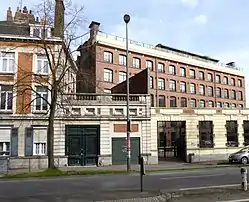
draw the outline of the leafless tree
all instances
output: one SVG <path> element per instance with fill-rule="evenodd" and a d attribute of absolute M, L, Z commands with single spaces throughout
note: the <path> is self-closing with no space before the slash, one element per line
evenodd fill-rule
<path fill-rule="evenodd" d="M 52 27 L 54 27 L 56 0 L 42 0 L 39 4 L 35 6 L 34 13 L 41 18 L 40 25 L 42 28 L 42 34 L 35 36 L 40 39 L 35 43 L 34 52 L 36 54 L 41 54 L 46 58 L 46 62 L 42 68 L 48 69 L 49 74 L 47 75 L 32 72 L 25 69 L 19 69 L 20 74 L 14 87 L 16 89 L 17 96 L 23 96 L 23 100 L 29 98 L 27 103 L 24 100 L 21 111 L 28 111 L 34 104 L 38 98 L 48 106 L 44 107 L 45 115 L 48 121 L 47 138 L 47 146 L 48 168 L 55 168 L 54 159 L 54 121 L 58 108 L 62 108 L 65 101 L 70 99 L 65 99 L 67 93 L 75 93 L 76 82 L 75 77 L 77 71 L 77 67 L 74 61 L 73 55 L 76 50 L 76 45 L 85 34 L 81 35 L 76 33 L 84 32 L 80 29 L 85 22 L 84 13 L 84 6 L 75 5 L 74 6 L 70 0 L 64 0 L 64 9 L 65 7 L 64 19 L 61 23 L 63 29 L 61 35 L 54 37 L 53 36 L 56 30 L 53 28 L 51 36 L 48 36 L 46 31 Z M 47 97 L 42 95 L 33 84 L 35 83 L 39 86 L 45 87 L 49 92 Z M 30 84 L 26 81 L 32 81 Z M 32 94 L 36 96 L 31 97 Z"/>

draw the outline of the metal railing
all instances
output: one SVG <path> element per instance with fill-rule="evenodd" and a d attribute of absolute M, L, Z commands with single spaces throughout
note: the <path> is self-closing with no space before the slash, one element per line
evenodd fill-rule
<path fill-rule="evenodd" d="M 175 55 L 181 56 L 182 57 L 189 58 L 200 61 L 205 62 L 211 64 L 217 65 L 219 66 L 228 68 L 241 71 L 243 69 L 237 66 L 232 66 L 228 65 L 225 63 L 211 61 L 208 57 L 205 59 L 201 57 L 191 55 L 180 52 L 175 51 L 168 49 L 157 47 L 156 46 L 140 42 L 135 41 L 133 40 L 129 40 L 129 44 L 151 49 L 160 51 L 169 53 Z M 122 37 L 113 35 L 100 31 L 99 30 L 98 34 L 100 37 L 104 37 L 104 38 L 118 41 L 123 42 L 125 42 L 126 39 Z"/>

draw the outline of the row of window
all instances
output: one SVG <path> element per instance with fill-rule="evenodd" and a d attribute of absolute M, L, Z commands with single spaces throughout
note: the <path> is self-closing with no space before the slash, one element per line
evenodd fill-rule
<path fill-rule="evenodd" d="M 211 108 L 215 107 L 215 102 L 213 101 L 199 100 L 199 103 L 196 99 L 192 98 L 191 98 L 189 102 L 189 106 L 192 108 L 198 108 L 196 107 L 203 108 L 207 107 Z M 188 107 L 188 99 L 184 97 L 181 97 L 180 100 L 180 106 L 178 106 L 177 99 L 178 98 L 174 96 L 170 96 L 169 102 L 169 106 L 172 107 Z M 243 105 L 241 104 L 236 106 L 236 104 L 232 103 L 226 103 L 228 102 L 223 103 L 219 101 L 217 102 L 216 103 L 216 107 L 219 108 L 230 108 L 228 107 L 234 108 L 238 107 L 239 108 L 243 108 Z M 166 97 L 163 95 L 159 95 L 158 100 L 159 107 L 166 107 Z M 153 107 L 154 105 L 154 95 L 151 95 L 151 103 Z"/>
<path fill-rule="evenodd" d="M 205 80 L 211 82 L 213 82 L 215 76 L 215 82 L 220 83 L 227 85 L 237 86 L 236 85 L 236 83 L 235 78 L 231 78 L 229 82 L 229 80 L 227 76 L 223 76 L 221 79 L 221 75 L 217 74 L 208 73 L 205 77 L 205 75 L 204 71 L 198 71 L 198 76 L 195 69 L 190 69 L 189 72 L 189 78 L 194 79 Z M 104 61 L 106 62 L 113 63 L 113 53 L 106 51 L 104 53 Z M 137 68 L 141 68 L 141 61 L 139 58 L 133 57 L 132 62 L 132 67 Z M 168 73 L 172 75 L 177 75 L 176 67 L 173 65 L 169 65 Z M 157 71 L 160 73 L 165 73 L 165 65 L 162 63 L 158 63 L 157 67 Z M 119 55 L 119 65 L 126 65 L 126 56 L 124 55 Z M 184 67 L 180 67 L 179 70 L 179 74 L 178 76 L 186 77 L 186 68 Z M 148 68 L 153 71 L 153 62 L 147 59 L 146 64 L 146 68 Z M 238 87 L 242 87 L 242 80 L 238 78 L 237 85 Z"/>
<path fill-rule="evenodd" d="M 13 109 L 13 98 L 14 100 L 13 91 L 13 86 L 7 85 L 4 85 L 0 86 L 0 95 L 1 93 L 0 100 L 0 110 L 5 111 L 12 111 Z M 37 86 L 35 91 L 36 91 L 35 99 L 34 103 L 36 112 L 37 111 L 47 111 L 48 109 L 48 103 L 45 101 L 48 101 L 48 89 L 45 87 Z"/>
<path fill-rule="evenodd" d="M 35 142 L 34 144 L 33 142 L 33 155 L 46 155 L 47 151 L 46 153 L 46 143 Z M 10 142 L 0 142 L 0 156 L 9 156 L 11 152 L 10 151 Z"/>
<path fill-rule="evenodd" d="M 215 146 L 214 141 L 215 136 L 214 133 L 214 128 L 213 121 L 199 121 L 198 127 L 199 131 L 198 138 L 199 138 L 199 142 L 198 147 L 201 148 L 212 148 Z M 166 125 L 167 125 L 166 121 L 160 121 L 159 123 L 158 121 L 159 141 L 158 140 L 159 145 L 157 146 L 162 147 L 173 146 L 177 140 L 177 138 L 173 128 L 167 128 Z M 232 121 L 226 121 L 226 133 L 223 134 L 227 136 L 226 141 L 226 142 L 224 146 L 231 147 L 238 147 L 239 145 L 238 122 L 237 124 L 237 121 L 230 120 Z M 244 131 L 243 135 L 244 139 L 243 145 L 245 146 L 249 145 L 249 121 L 243 121 L 243 129 Z M 165 138 L 170 140 L 170 142 L 166 141 L 161 141 L 161 139 L 164 140 Z M 167 130 L 171 130 L 170 134 Z"/>
<path fill-rule="evenodd" d="M 5 73 L 14 73 L 16 70 L 17 64 L 16 60 L 16 56 L 14 52 L 0 52 L 0 72 Z M 49 72 L 49 68 L 47 56 L 43 55 L 35 55 L 37 56 L 36 58 L 35 73 L 40 74 L 48 74 Z"/>
<path fill-rule="evenodd" d="M 235 99 L 242 100 L 243 100 L 243 95 L 242 91 L 235 92 L 237 91 L 233 90 L 232 89 L 229 93 L 229 89 L 224 89 L 222 94 L 222 89 L 219 87 L 217 87 L 216 90 L 216 97 L 221 98 L 232 99 L 237 100 Z M 180 82 L 179 88 L 179 92 L 176 86 L 176 81 L 174 80 L 170 80 L 169 83 L 169 91 L 178 92 L 187 93 L 187 86 L 186 82 Z M 199 95 L 201 95 L 205 96 L 205 95 L 214 97 L 214 89 L 212 86 L 208 86 L 207 89 L 207 93 L 205 85 L 201 84 L 199 86 Z M 158 81 L 158 89 L 161 90 L 165 90 L 165 79 L 161 78 L 159 78 Z M 192 83 L 189 86 L 189 92 L 192 94 L 197 94 L 197 91 L 196 84 Z M 150 77 L 150 88 L 152 89 L 154 88 L 153 77 Z"/>

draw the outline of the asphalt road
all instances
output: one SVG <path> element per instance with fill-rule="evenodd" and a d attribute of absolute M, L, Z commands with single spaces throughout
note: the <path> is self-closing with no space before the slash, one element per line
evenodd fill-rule
<path fill-rule="evenodd" d="M 134 198 L 139 196 L 140 186 L 140 179 L 138 174 L 132 174 L 128 175 L 81 176 L 47 179 L 18 180 L 12 181 L 0 181 L 0 202 L 11 202 L 15 201 L 22 202 L 40 202 L 44 201 L 49 202 L 61 202 L 96 201 L 126 198 Z M 241 179 L 240 176 L 240 168 L 223 168 L 221 169 L 210 169 L 190 171 L 185 171 L 161 173 L 148 173 L 144 178 L 144 185 L 145 195 L 151 196 L 156 194 L 159 190 L 190 189 L 194 187 L 201 187 L 232 184 L 239 184 Z"/>

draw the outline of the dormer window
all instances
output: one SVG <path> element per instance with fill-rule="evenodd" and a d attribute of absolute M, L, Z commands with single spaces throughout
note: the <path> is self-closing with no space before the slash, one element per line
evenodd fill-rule
<path fill-rule="evenodd" d="M 30 36 L 33 37 L 45 39 L 43 38 L 49 38 L 51 35 L 51 28 L 47 25 L 43 26 L 45 25 L 30 25 Z"/>

